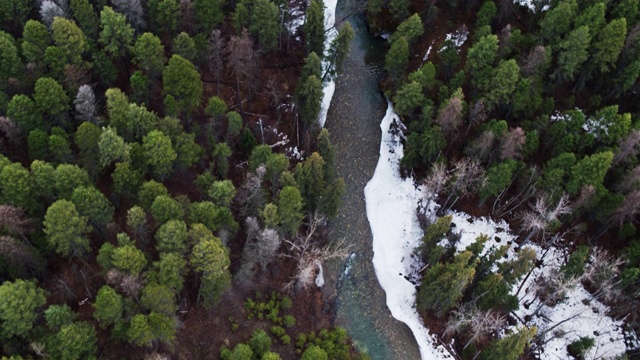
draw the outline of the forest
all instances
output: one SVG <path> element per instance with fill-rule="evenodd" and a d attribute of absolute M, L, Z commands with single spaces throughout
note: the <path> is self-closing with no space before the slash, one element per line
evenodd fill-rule
<path fill-rule="evenodd" d="M 630 340 L 624 353 L 601 352 L 597 331 L 570 341 L 560 355 L 548 355 L 551 341 L 572 336 L 558 329 L 569 317 L 544 328 L 536 326 L 536 317 L 552 317 L 547 310 L 567 301 L 577 289 L 584 289 L 587 303 L 603 305 L 607 316 L 622 323 L 624 333 L 633 339 L 640 328 L 640 242 L 637 229 L 640 206 L 640 124 L 639 120 L 640 30 L 638 0 L 603 1 L 547 0 L 520 1 L 504 0 L 409 1 L 403 0 L 370 0 L 365 11 L 372 33 L 387 35 L 386 74 L 380 85 L 404 125 L 402 171 L 413 178 L 430 193 L 427 203 L 438 202 L 435 216 L 428 215 L 429 204 L 418 210 L 425 234 L 416 254 L 423 266 L 418 274 L 416 308 L 426 325 L 456 359 L 574 358 L 579 359 L 623 359 L 639 357 L 638 343 Z M 515 238 L 507 244 L 482 233 L 472 243 L 460 244 L 462 220 L 451 221 L 460 212 L 506 222 Z"/>
<path fill-rule="evenodd" d="M 328 131 L 317 126 L 325 82 L 338 75 L 355 33 L 347 22 L 338 30 L 326 28 L 323 2 L 190 0 L 4 0 L 0 2 L 0 351 L 1 359 L 262 359 L 366 359 L 356 351 L 344 329 L 332 327 L 331 310 L 325 309 L 314 283 L 322 261 L 344 256 L 346 244 L 330 243 L 326 235 L 329 220 L 337 215 L 345 182 L 334 174 L 332 162 L 335 156 Z"/>

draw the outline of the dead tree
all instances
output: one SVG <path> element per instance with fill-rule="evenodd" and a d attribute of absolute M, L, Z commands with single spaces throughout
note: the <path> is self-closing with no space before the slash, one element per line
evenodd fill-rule
<path fill-rule="evenodd" d="M 527 55 L 521 67 L 522 72 L 524 77 L 530 77 L 536 75 L 545 65 L 549 60 L 549 55 L 544 46 L 538 45 Z"/>
<path fill-rule="evenodd" d="M 27 218 L 22 209 L 9 205 L 0 205 L 0 227 L 11 234 L 20 235 L 25 242 L 29 243 L 26 235 L 32 231 L 34 224 L 32 220 Z"/>
<path fill-rule="evenodd" d="M 209 63 L 210 71 L 215 74 L 217 86 L 217 94 L 219 97 L 220 93 L 221 72 L 224 66 L 223 61 L 223 54 L 225 47 L 225 42 L 223 38 L 219 29 L 214 29 L 211 34 L 208 41 L 209 45 Z"/>
<path fill-rule="evenodd" d="M 555 205 L 550 203 L 550 200 L 545 196 L 541 196 L 537 198 L 535 203 L 531 206 L 531 210 L 524 212 L 521 216 L 521 225 L 522 231 L 529 232 L 522 244 L 525 244 L 535 236 L 541 233 L 544 239 L 546 235 L 546 231 L 552 223 L 558 220 L 564 215 L 569 213 L 573 210 L 569 204 L 568 197 L 565 193 Z"/>
<path fill-rule="evenodd" d="M 630 157 L 635 157 L 638 153 L 640 151 L 640 147 L 637 145 L 640 145 L 640 130 L 632 130 L 625 138 L 620 141 L 618 151 L 615 155 L 613 160 L 612 165 L 613 166 L 617 165 Z"/>
<path fill-rule="evenodd" d="M 501 138 L 500 157 L 502 160 L 519 158 L 522 156 L 521 151 L 525 144 L 526 138 L 524 130 L 520 126 L 515 128 L 510 128 L 508 133 L 507 133 Z"/>
<path fill-rule="evenodd" d="M 490 335 L 504 328 L 507 324 L 506 317 L 492 310 L 484 311 L 479 310 L 473 305 L 468 303 L 453 311 L 448 321 L 444 335 L 465 334 L 469 339 L 463 347 L 464 350 L 473 343 L 480 343 L 486 341 Z"/>
<path fill-rule="evenodd" d="M 81 85 L 74 100 L 75 109 L 79 120 L 88 121 L 97 124 L 97 113 L 98 111 L 96 98 L 95 94 L 93 90 L 90 86 L 85 84 L 86 85 Z"/>
<path fill-rule="evenodd" d="M 254 84 L 256 79 L 251 78 L 255 75 L 255 54 L 253 48 L 253 43 L 248 34 L 247 30 L 243 29 L 241 36 L 232 36 L 227 44 L 228 62 L 234 74 L 236 82 L 236 88 L 238 96 L 238 103 L 242 112 L 242 98 L 240 89 L 241 89 L 240 85 L 247 80 L 250 80 Z"/>
<path fill-rule="evenodd" d="M 488 115 L 486 107 L 483 101 L 480 100 L 476 102 L 475 101 L 474 105 L 469 108 L 468 125 L 466 131 L 467 134 L 471 128 L 480 124 L 487 120 Z"/>
<path fill-rule="evenodd" d="M 443 213 L 452 208 L 459 199 L 464 197 L 475 190 L 482 182 L 484 178 L 484 169 L 477 161 L 464 158 L 455 162 L 451 171 L 452 175 L 450 178 L 454 181 L 450 181 L 445 191 L 449 194 L 446 199 L 441 205 L 440 212 Z"/>
<path fill-rule="evenodd" d="M 260 209 L 264 203 L 264 195 L 261 190 L 262 183 L 266 170 L 265 165 L 261 165 L 256 169 L 255 173 L 247 173 L 245 181 L 238 191 L 235 198 L 236 202 L 239 206 L 240 215 L 244 218 L 251 216 L 258 216 L 258 209 Z"/>
<path fill-rule="evenodd" d="M 305 233 L 301 234 L 290 240 L 284 240 L 289 250 L 281 256 L 293 259 L 297 263 L 296 272 L 292 279 L 283 287 L 288 290 L 303 290 L 308 291 L 314 283 L 315 278 L 322 263 L 328 260 L 338 258 L 344 258 L 348 256 L 350 252 L 350 246 L 346 245 L 346 240 L 343 239 L 333 244 L 322 244 L 319 240 L 316 233 L 326 224 L 324 217 L 316 212 L 308 220 Z"/>

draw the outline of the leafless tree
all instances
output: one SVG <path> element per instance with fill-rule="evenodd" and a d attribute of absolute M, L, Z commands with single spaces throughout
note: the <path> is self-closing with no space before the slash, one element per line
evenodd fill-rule
<path fill-rule="evenodd" d="M 189 30 L 188 33 L 192 33 L 193 29 L 192 30 L 193 11 L 193 7 L 192 0 L 180 0 L 180 9 L 181 9 L 183 25 Z"/>
<path fill-rule="evenodd" d="M 16 147 L 20 142 L 21 130 L 19 126 L 17 126 L 10 118 L 0 116 L 0 134 L 6 141 Z"/>
<path fill-rule="evenodd" d="M 442 191 L 445 187 L 450 178 L 449 174 L 444 163 L 437 162 L 434 163 L 428 176 L 424 179 L 423 184 L 428 194 L 427 202 L 426 207 L 428 209 L 432 200 L 438 196 Z"/>
<path fill-rule="evenodd" d="M 486 106 L 482 100 L 479 100 L 472 105 L 469 109 L 468 125 L 466 132 L 468 133 L 471 128 L 480 124 L 487 120 L 487 115 L 488 117 Z"/>
<path fill-rule="evenodd" d="M 225 42 L 223 38 L 219 29 L 212 30 L 212 32 L 208 40 L 209 46 L 209 67 L 211 72 L 215 74 L 216 78 L 217 86 L 217 94 L 220 95 L 220 88 L 221 72 L 224 66 L 223 61 L 223 54 L 225 46 Z"/>
<path fill-rule="evenodd" d="M 622 178 L 616 186 L 616 191 L 623 193 L 627 193 L 637 189 L 640 184 L 640 164 L 634 168 L 626 175 Z"/>
<path fill-rule="evenodd" d="M 146 355 L 145 354 L 144 360 L 170 360 L 171 358 L 170 356 L 163 354 L 161 354 L 156 351 L 153 352 L 153 353 Z"/>
<path fill-rule="evenodd" d="M 624 199 L 620 205 L 614 210 L 612 216 L 609 217 L 607 228 L 611 226 L 616 224 L 621 225 L 626 221 L 634 221 L 636 216 L 640 211 L 640 189 L 636 189 L 630 193 L 625 195 Z"/>
<path fill-rule="evenodd" d="M 142 5 L 140 0 L 111 0 L 114 10 L 124 15 L 135 30 L 139 32 L 145 28 L 146 24 L 144 18 L 144 13 Z"/>
<path fill-rule="evenodd" d="M 509 44 L 509 43 L 511 39 L 511 32 L 512 28 L 510 24 L 508 24 L 500 31 L 499 36 L 499 50 L 502 54 L 503 53 Z"/>
<path fill-rule="evenodd" d="M 343 239 L 333 244 L 327 245 L 320 244 L 315 233 L 322 227 L 325 226 L 325 218 L 317 212 L 310 216 L 306 225 L 306 232 L 290 240 L 284 240 L 288 248 L 288 252 L 282 254 L 282 256 L 294 259 L 297 264 L 296 275 L 285 285 L 285 289 L 290 290 L 294 289 L 299 290 L 309 290 L 313 284 L 320 266 L 325 261 L 336 258 L 344 258 L 349 255 L 350 248 Z"/>
<path fill-rule="evenodd" d="M 442 127 L 443 131 L 450 136 L 461 124 L 463 119 L 463 99 L 461 96 L 457 96 L 453 95 L 449 100 L 446 105 L 439 109 L 435 122 Z"/>
<path fill-rule="evenodd" d="M 524 212 L 521 216 L 521 224 L 522 230 L 528 232 L 528 234 L 523 243 L 527 242 L 533 237 L 542 232 L 542 237 L 545 238 L 545 232 L 554 221 L 559 220 L 561 216 L 570 213 L 572 209 L 569 203 L 567 194 L 563 194 L 556 204 L 551 203 L 547 196 L 539 196 L 531 207 L 531 210 Z"/>
<path fill-rule="evenodd" d="M 539 278 L 534 284 L 532 290 L 535 291 L 538 303 L 537 306 L 531 314 L 535 317 L 546 306 L 552 306 L 564 300 L 566 293 L 577 286 L 581 282 L 581 277 L 576 277 L 574 276 L 568 277 L 558 268 L 554 268 L 546 275 Z"/>
<path fill-rule="evenodd" d="M 502 160 L 520 158 L 522 154 L 520 153 L 526 141 L 525 131 L 520 127 L 515 128 L 510 128 L 509 132 L 504 135 L 501 140 L 501 149 L 500 156 Z"/>
<path fill-rule="evenodd" d="M 635 129 L 631 131 L 619 144 L 619 148 L 614 157 L 612 164 L 612 166 L 618 165 L 620 163 L 631 156 L 635 157 L 638 153 L 640 151 L 640 147 L 637 145 L 640 145 L 640 130 Z"/>
<path fill-rule="evenodd" d="M 622 292 L 619 286 L 620 281 L 617 278 L 620 272 L 620 268 L 624 265 L 624 260 L 609 254 L 606 250 L 596 247 L 591 250 L 589 265 L 585 268 L 584 281 L 591 285 L 591 287 L 596 289 L 592 296 L 605 303 L 610 304 L 621 296 Z"/>
<path fill-rule="evenodd" d="M 54 17 L 68 18 L 69 14 L 68 5 L 66 0 L 45 0 L 41 2 L 40 10 L 40 14 L 42 19 L 42 23 L 46 25 L 50 29 L 53 23 Z"/>
<path fill-rule="evenodd" d="M 9 236 L 0 236 L 0 256 L 13 270 L 18 277 L 25 277 L 41 275 L 45 268 L 46 263 L 31 246 L 15 239 Z"/>
<path fill-rule="evenodd" d="M 468 158 L 464 158 L 453 163 L 450 180 L 445 191 L 449 194 L 446 199 L 441 205 L 440 212 L 444 212 L 450 209 L 457 201 L 459 199 L 464 197 L 475 190 L 484 181 L 484 168 L 475 160 L 471 160 Z"/>
<path fill-rule="evenodd" d="M 116 288 L 121 291 L 129 297 L 137 297 L 138 293 L 142 288 L 144 284 L 143 280 L 139 276 L 126 274 L 114 268 L 113 268 L 106 272 L 105 278 L 106 282 L 110 285 Z"/>
<path fill-rule="evenodd" d="M 239 205 L 239 209 L 240 215 L 244 218 L 251 216 L 258 216 L 258 209 L 260 209 L 264 203 L 264 196 L 261 189 L 263 178 L 266 172 L 266 168 L 263 164 L 256 169 L 255 173 L 247 173 L 245 181 L 236 194 L 236 201 Z"/>
<path fill-rule="evenodd" d="M 255 73 L 255 54 L 253 48 L 253 43 L 250 38 L 247 30 L 243 29 L 241 36 L 232 36 L 227 44 L 228 62 L 235 76 L 236 82 L 236 88 L 241 110 L 242 108 L 242 101 L 240 89 L 240 84 L 251 79 L 251 83 L 256 81 L 252 78 Z"/>
<path fill-rule="evenodd" d="M 97 104 L 95 95 L 93 90 L 90 86 L 85 84 L 80 87 L 74 100 L 75 109 L 77 113 L 77 118 L 84 121 L 89 121 L 98 124 L 97 111 Z"/>
<path fill-rule="evenodd" d="M 575 209 L 583 209 L 589 205 L 593 199 L 595 195 L 596 191 L 595 187 L 592 185 L 587 185 L 581 188 L 579 195 L 573 202 L 572 207 Z"/>
<path fill-rule="evenodd" d="M 480 134 L 478 138 L 474 140 L 467 146 L 465 150 L 465 154 L 479 161 L 488 162 L 490 159 L 497 141 L 495 135 L 492 131 L 486 130 Z"/>
<path fill-rule="evenodd" d="M 81 85 L 86 83 L 91 80 L 91 75 L 87 69 L 82 66 L 80 66 L 73 64 L 66 64 L 64 68 L 64 73 L 65 77 L 64 82 L 65 87 L 67 88 L 70 93 L 75 92 Z"/>
<path fill-rule="evenodd" d="M 547 51 L 544 46 L 538 45 L 528 54 L 523 63 L 521 67 L 522 72 L 524 77 L 529 77 L 533 76 L 538 73 L 548 60 L 548 56 Z"/>
<path fill-rule="evenodd" d="M 25 236 L 33 230 L 33 221 L 27 218 L 22 209 L 9 205 L 0 205 L 0 228 L 3 228 L 11 234 L 19 235 L 27 242 L 29 241 Z"/>
<path fill-rule="evenodd" d="M 270 262 L 276 257 L 278 249 L 283 241 L 275 230 L 267 228 L 261 230 L 258 222 L 255 217 L 249 217 L 245 220 L 246 226 L 247 240 L 243 250 L 241 267 L 235 278 L 242 282 L 253 277 L 253 271 L 255 264 L 259 264 L 262 269 L 265 269 Z"/>
<path fill-rule="evenodd" d="M 635 60 L 634 55 L 637 53 L 638 47 L 640 44 L 640 24 L 636 24 L 633 28 L 628 31 L 628 32 L 623 51 L 623 56 L 629 61 Z"/>
<path fill-rule="evenodd" d="M 464 333 L 469 339 L 462 349 L 467 348 L 470 344 L 483 342 L 488 338 L 490 334 L 494 333 L 504 328 L 507 324 L 506 319 L 503 315 L 491 310 L 485 311 L 480 310 L 468 303 L 453 311 L 448 321 L 444 335 L 447 336 Z"/>

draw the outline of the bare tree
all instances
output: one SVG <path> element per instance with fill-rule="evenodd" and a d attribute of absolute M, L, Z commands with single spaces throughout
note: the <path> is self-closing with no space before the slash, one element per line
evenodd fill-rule
<path fill-rule="evenodd" d="M 624 199 L 620 205 L 614 210 L 612 216 L 610 216 L 606 229 L 615 224 L 622 225 L 626 221 L 634 221 L 636 216 L 640 211 L 640 189 L 637 189 L 626 195 Z"/>
<path fill-rule="evenodd" d="M 423 184 L 428 194 L 426 208 L 428 209 L 430 205 L 432 200 L 438 196 L 446 186 L 450 176 L 448 172 L 444 163 L 440 162 L 434 163 L 428 176 L 424 179 Z"/>
<path fill-rule="evenodd" d="M 326 222 L 323 216 L 316 212 L 310 216 L 306 225 L 306 232 L 291 240 L 283 240 L 287 245 L 289 251 L 282 255 L 296 260 L 297 266 L 296 273 L 292 279 L 285 285 L 285 289 L 309 290 L 314 283 L 318 271 L 323 262 L 335 258 L 344 258 L 349 255 L 350 249 L 346 244 L 344 239 L 330 245 L 323 245 L 318 240 L 316 234 L 320 227 L 324 226 Z"/>
<path fill-rule="evenodd" d="M 110 0 L 113 6 L 115 11 L 122 13 L 127 19 L 134 29 L 139 32 L 145 28 L 146 24 L 144 18 L 144 13 L 142 5 L 140 0 Z"/>
<path fill-rule="evenodd" d="M 68 18 L 69 14 L 68 5 L 66 0 L 45 0 L 41 2 L 40 10 L 40 14 L 42 19 L 42 23 L 46 25 L 50 29 L 52 25 L 54 17 Z"/>
<path fill-rule="evenodd" d="M 627 193 L 632 191 L 636 189 L 640 184 L 640 164 L 634 168 L 616 184 L 616 191 L 623 193 Z"/>
<path fill-rule="evenodd" d="M 479 310 L 473 305 L 468 303 L 453 311 L 448 321 L 444 335 L 446 336 L 464 333 L 469 339 L 462 349 L 467 348 L 470 344 L 484 342 L 488 338 L 490 334 L 494 333 L 504 328 L 507 324 L 506 317 L 492 310 L 484 311 Z"/>
<path fill-rule="evenodd" d="M 66 64 L 64 67 L 64 73 L 65 77 L 64 82 L 66 88 L 69 89 L 69 92 L 73 92 L 81 86 L 81 84 L 84 84 L 91 80 L 91 75 L 85 67 L 72 64 Z"/>
<path fill-rule="evenodd" d="M 501 140 L 501 149 L 500 156 L 502 160 L 520 158 L 522 154 L 520 153 L 526 142 L 526 138 L 524 130 L 520 126 L 515 128 L 510 128 L 509 132 L 504 135 Z"/>
<path fill-rule="evenodd" d="M 440 212 L 444 212 L 450 209 L 457 201 L 459 199 L 464 197 L 475 190 L 484 180 L 484 168 L 475 160 L 469 160 L 468 158 L 464 158 L 455 162 L 451 171 L 453 175 L 452 175 L 445 191 L 448 192 L 448 196 L 445 201 L 441 204 Z"/>
<path fill-rule="evenodd" d="M 445 133 L 450 135 L 459 127 L 462 122 L 463 116 L 463 97 L 454 95 L 449 100 L 446 105 L 439 109 L 435 122 L 440 125 Z"/>
<path fill-rule="evenodd" d="M 522 72 L 524 77 L 528 77 L 533 76 L 538 73 L 541 67 L 545 65 L 548 60 L 548 56 L 547 51 L 544 46 L 538 45 L 528 54 L 523 63 L 521 67 Z"/>
<path fill-rule="evenodd" d="M 467 146 L 464 153 L 471 157 L 480 161 L 489 161 L 492 155 L 496 142 L 496 136 L 492 131 L 486 130 L 480 134 L 478 138 L 474 140 Z"/>
<path fill-rule="evenodd" d="M 20 235 L 27 242 L 26 234 L 30 233 L 33 229 L 33 221 L 27 218 L 22 209 L 9 205 L 0 205 L 0 227 L 12 234 Z"/>
<path fill-rule="evenodd" d="M 258 216 L 258 209 L 260 209 L 264 203 L 264 196 L 261 189 L 263 178 L 266 172 L 266 168 L 263 164 L 256 169 L 255 173 L 247 173 L 245 181 L 236 194 L 236 201 L 239 205 L 239 211 L 241 216 L 245 218 L 251 216 Z"/>
<path fill-rule="evenodd" d="M 466 132 L 468 133 L 471 128 L 477 125 L 486 121 L 488 116 L 486 107 L 483 100 L 479 100 L 472 105 L 469 109 L 468 125 Z"/>
<path fill-rule="evenodd" d="M 569 203 L 567 194 L 563 194 L 556 204 L 552 204 L 547 196 L 541 196 L 537 198 L 535 203 L 531 207 L 531 211 L 524 212 L 521 216 L 521 226 L 523 231 L 527 231 L 529 233 L 523 242 L 524 243 L 528 242 L 533 237 L 542 232 L 542 237 L 545 238 L 545 232 L 553 222 L 559 220 L 561 216 L 570 213 L 572 209 Z"/>
<path fill-rule="evenodd" d="M 620 141 L 618 150 L 615 155 L 612 164 L 614 166 L 629 158 L 629 156 L 635 157 L 638 153 L 640 151 L 640 147 L 637 145 L 640 145 L 640 130 L 635 129 L 631 131 L 625 138 Z"/>
<path fill-rule="evenodd" d="M 231 37 L 227 45 L 228 61 L 236 80 L 236 88 L 238 96 L 238 101 L 242 111 L 242 101 L 240 89 L 240 84 L 250 79 L 253 83 L 256 80 L 251 78 L 255 73 L 255 54 L 253 48 L 253 43 L 248 34 L 247 30 L 243 29 L 241 36 L 231 36 Z"/>
<path fill-rule="evenodd" d="M 21 277 L 40 276 L 44 271 L 46 264 L 43 258 L 38 255 L 36 251 L 30 246 L 9 236 L 0 236 L 0 256 L 7 265 L 9 265 L 13 272 L 13 276 Z"/>
<path fill-rule="evenodd" d="M 192 25 L 194 15 L 193 14 L 193 7 L 192 0 L 180 0 L 180 7 L 182 15 L 181 19 L 182 19 L 184 27 L 188 28 L 188 33 L 192 33 L 193 32 Z"/>
<path fill-rule="evenodd" d="M 138 293 L 143 288 L 144 282 L 139 276 L 126 274 L 112 267 L 105 275 L 105 279 L 108 284 L 115 287 L 129 297 L 137 297 Z"/>
<path fill-rule="evenodd" d="M 85 84 L 80 87 L 74 100 L 75 110 L 76 110 L 78 119 L 85 121 L 89 121 L 98 124 L 97 111 L 97 104 L 95 95 L 93 90 L 90 86 Z"/>
<path fill-rule="evenodd" d="M 242 282 L 253 277 L 255 264 L 259 264 L 262 269 L 265 269 L 270 262 L 276 257 L 278 248 L 281 246 L 282 240 L 277 232 L 273 229 L 268 228 L 261 230 L 258 222 L 255 217 L 249 217 L 245 220 L 246 226 L 247 240 L 244 247 L 242 255 L 242 263 L 240 269 L 235 277 Z"/>
<path fill-rule="evenodd" d="M 217 95 L 221 94 L 220 93 L 220 88 L 221 72 L 224 66 L 223 61 L 223 53 L 225 46 L 225 42 L 223 38 L 219 29 L 212 30 L 212 32 L 208 40 L 209 46 L 209 67 L 211 72 L 215 74 L 217 85 Z"/>
<path fill-rule="evenodd" d="M 9 118 L 0 116 L 0 136 L 1 136 L 14 146 L 16 146 L 20 143 L 21 131 L 20 127 L 18 126 Z"/>
<path fill-rule="evenodd" d="M 596 247 L 591 250 L 590 264 L 585 270 L 584 281 L 590 284 L 592 288 L 596 289 L 592 296 L 603 302 L 610 304 L 621 296 L 622 292 L 619 286 L 620 281 L 617 278 L 620 272 L 620 268 L 624 265 L 625 261 L 608 253 L 607 251 L 598 247 Z"/>

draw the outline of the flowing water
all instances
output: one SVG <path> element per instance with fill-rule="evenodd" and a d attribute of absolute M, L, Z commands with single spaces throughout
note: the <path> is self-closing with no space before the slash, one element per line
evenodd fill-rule
<path fill-rule="evenodd" d="M 330 276 L 324 290 L 327 297 L 336 296 L 336 325 L 345 327 L 359 349 L 363 350 L 375 360 L 405 360 L 420 359 L 418 347 L 412 334 L 407 326 L 393 318 L 385 302 L 385 295 L 378 282 L 372 263 L 372 237 L 366 214 L 364 188 L 373 175 L 377 163 L 380 143 L 380 123 L 386 108 L 386 102 L 379 90 L 377 82 L 384 62 L 384 40 L 374 38 L 368 33 L 363 16 L 359 13 L 348 18 L 356 33 L 349 56 L 344 65 L 344 70 L 336 82 L 336 90 L 328 113 L 326 128 L 330 131 L 336 154 L 335 165 L 337 174 L 346 180 L 346 192 L 343 205 L 337 218 L 332 221 L 332 239 L 346 239 L 352 246 L 352 256 L 345 261 L 328 264 L 325 273 Z M 345 0 L 339 0 L 336 19 L 341 20 L 347 11 L 344 4 Z"/>

